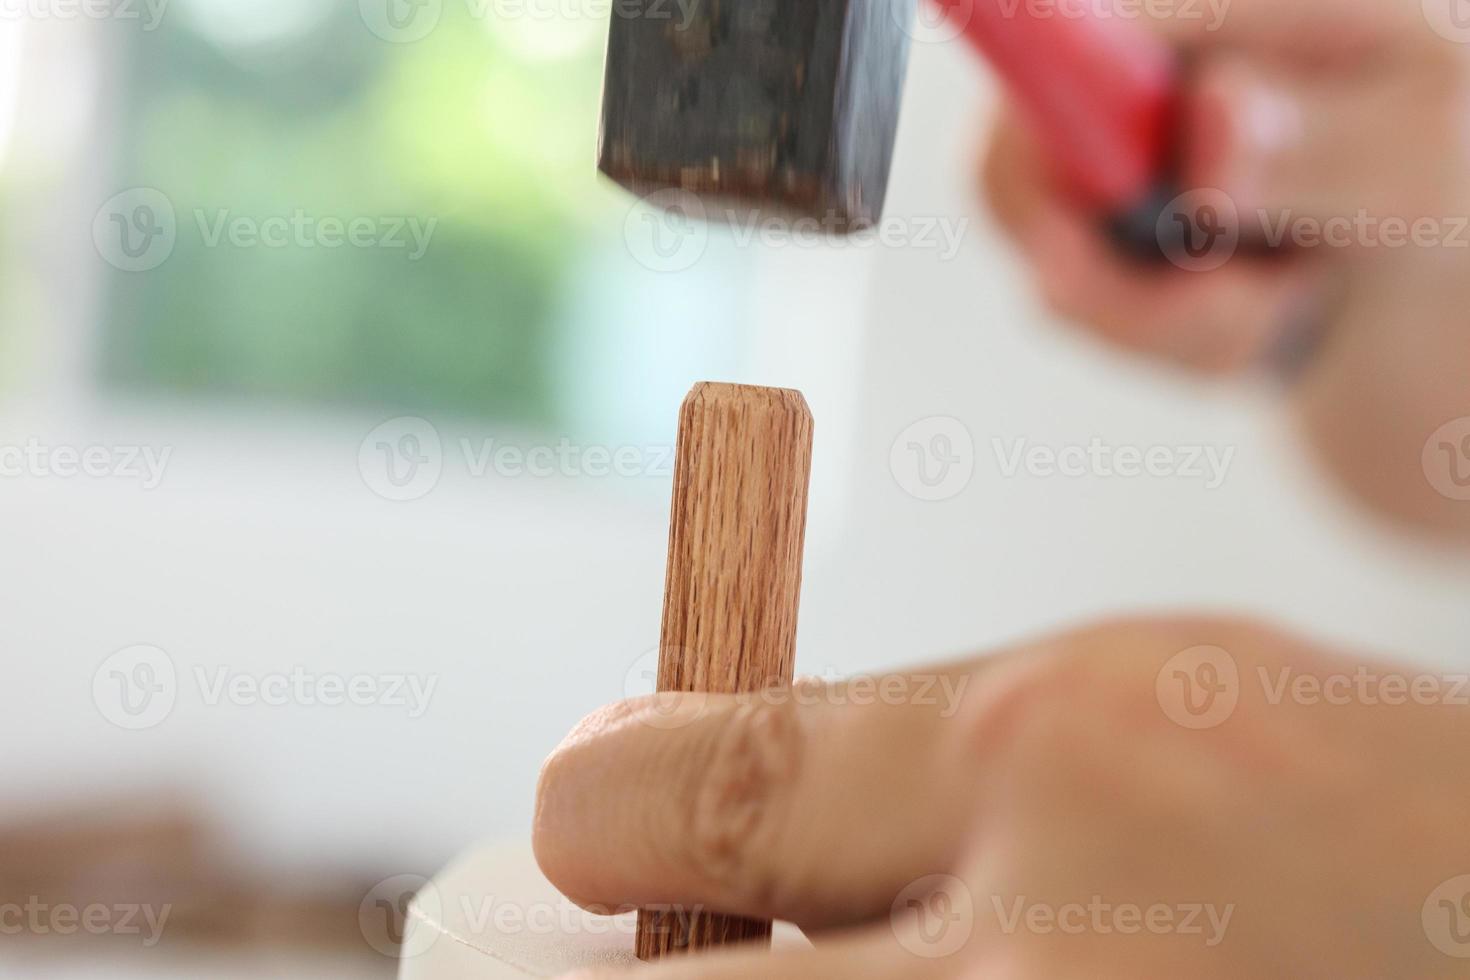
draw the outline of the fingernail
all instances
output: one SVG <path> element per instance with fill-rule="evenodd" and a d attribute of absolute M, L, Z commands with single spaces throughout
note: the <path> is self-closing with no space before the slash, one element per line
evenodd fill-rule
<path fill-rule="evenodd" d="M 1189 178 L 1195 186 L 1218 188 L 1246 208 L 1265 203 L 1271 174 L 1305 137 L 1301 104 L 1288 93 L 1260 78 L 1256 71 L 1241 66 L 1222 69 L 1200 85 L 1191 110 Z"/>
<path fill-rule="evenodd" d="M 1303 139 L 1303 122 L 1300 104 L 1279 90 L 1262 84 L 1249 86 L 1243 101 L 1241 120 L 1245 147 L 1242 191 L 1259 190 L 1269 167 L 1287 155 Z"/>

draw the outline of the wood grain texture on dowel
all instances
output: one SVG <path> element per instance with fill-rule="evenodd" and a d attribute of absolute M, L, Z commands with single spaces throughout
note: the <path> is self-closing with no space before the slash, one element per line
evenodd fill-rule
<path fill-rule="evenodd" d="M 705 383 L 696 386 L 685 401 L 680 415 L 660 649 L 658 690 L 732 694 L 788 685 L 792 682 L 812 443 L 812 418 L 802 394 L 791 390 Z M 771 922 L 698 912 L 645 911 L 639 914 L 636 954 L 642 960 L 734 943 L 769 943 Z"/>

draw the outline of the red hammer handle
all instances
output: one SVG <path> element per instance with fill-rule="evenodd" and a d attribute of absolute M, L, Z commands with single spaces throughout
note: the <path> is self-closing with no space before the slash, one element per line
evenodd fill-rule
<path fill-rule="evenodd" d="M 1177 141 L 1179 69 L 1175 54 L 1165 42 L 1131 20 L 1102 16 L 1084 0 L 936 0 L 950 19 L 987 58 L 1032 119 L 1068 186 L 1094 207 L 1116 215 L 1138 207 L 1170 181 Z"/>

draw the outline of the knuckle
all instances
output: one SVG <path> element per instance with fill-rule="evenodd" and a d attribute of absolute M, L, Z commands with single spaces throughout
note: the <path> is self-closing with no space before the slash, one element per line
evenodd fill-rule
<path fill-rule="evenodd" d="M 745 703 L 715 725 L 699 771 L 695 773 L 687 824 L 693 853 L 691 866 L 705 868 L 719 892 L 752 907 L 762 907 L 773 901 L 777 889 L 778 845 L 791 808 L 807 739 L 793 704 Z"/>
<path fill-rule="evenodd" d="M 994 671 L 985 677 L 981 689 L 971 702 L 963 729 L 964 740 L 982 755 L 986 769 L 1005 763 L 1018 763 L 1037 753 L 1060 757 L 1053 749 L 1057 744 L 1071 741 L 1074 726 L 1081 724 L 1070 691 L 1074 679 L 1067 655 L 1043 652 Z"/>
<path fill-rule="evenodd" d="M 1092 764 L 1099 753 L 1118 754 L 1120 739 L 1145 736 L 1170 724 L 1159 704 L 1156 683 L 1159 670 L 1173 656 L 1192 647 L 1208 645 L 1224 648 L 1244 667 L 1289 646 L 1280 635 L 1268 627 L 1244 620 L 1216 617 L 1182 617 L 1170 619 L 1130 619 L 1107 622 L 1045 642 L 999 669 L 984 671 L 974 697 L 969 699 L 963 735 L 971 746 L 992 759 L 1003 756 L 1019 762 L 1043 760 L 1049 765 Z"/>

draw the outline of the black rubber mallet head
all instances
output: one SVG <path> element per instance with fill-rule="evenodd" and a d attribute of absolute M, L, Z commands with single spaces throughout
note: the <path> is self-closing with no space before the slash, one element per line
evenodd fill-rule
<path fill-rule="evenodd" d="M 710 216 L 776 215 L 816 220 L 824 230 L 842 233 L 874 225 L 881 216 L 889 175 L 916 0 L 619 0 L 613 6 L 606 72 L 599 153 L 599 169 L 638 196 L 672 188 L 698 196 Z"/>

